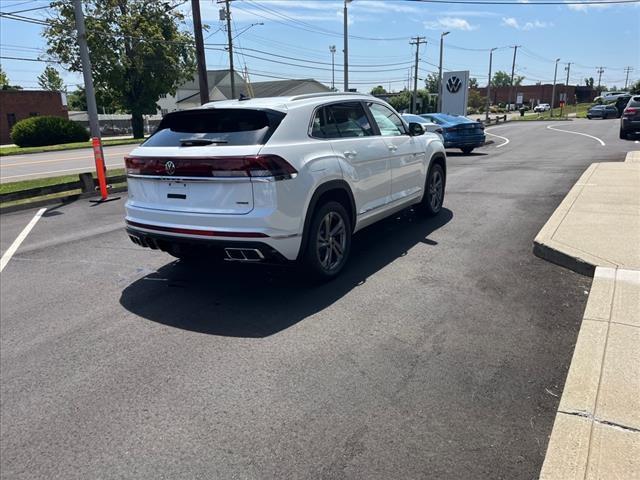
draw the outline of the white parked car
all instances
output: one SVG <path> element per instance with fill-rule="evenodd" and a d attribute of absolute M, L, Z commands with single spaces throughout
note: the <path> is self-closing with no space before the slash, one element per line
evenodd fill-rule
<path fill-rule="evenodd" d="M 540 103 L 534 107 L 533 111 L 538 113 L 547 111 L 551 110 L 551 108 L 550 104 L 544 103 Z"/>
<path fill-rule="evenodd" d="M 439 125 L 428 120 L 419 115 L 411 114 L 402 114 L 402 118 L 408 123 L 418 123 L 422 126 L 425 131 L 425 134 L 432 133 L 436 134 L 443 141 L 443 128 Z"/>
<path fill-rule="evenodd" d="M 180 258 L 200 259 L 203 254 L 214 253 L 227 260 L 245 262 L 276 261 L 302 262 L 315 277 L 329 279 L 342 270 L 349 255 L 352 234 L 366 226 L 413 204 L 429 216 L 441 212 L 445 192 L 446 158 L 442 142 L 434 135 L 425 136 L 420 124 L 407 125 L 387 103 L 368 95 L 329 93 L 283 97 L 234 100 L 209 103 L 197 109 L 169 113 L 162 120 L 156 132 L 126 158 L 129 192 L 126 208 L 126 227 L 131 240 L 138 245 L 162 250 Z"/>

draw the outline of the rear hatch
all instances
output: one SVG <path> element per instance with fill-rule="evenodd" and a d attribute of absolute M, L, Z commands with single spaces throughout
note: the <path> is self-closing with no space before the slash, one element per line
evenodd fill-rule
<path fill-rule="evenodd" d="M 252 178 L 281 175 L 290 167 L 284 160 L 272 155 L 260 155 L 261 148 L 282 121 L 284 113 L 266 109 L 232 108 L 203 108 L 172 113 L 165 116 L 155 133 L 125 159 L 129 186 L 129 201 L 132 206 L 143 208 L 181 212 L 239 215 L 249 213 L 254 206 Z"/>

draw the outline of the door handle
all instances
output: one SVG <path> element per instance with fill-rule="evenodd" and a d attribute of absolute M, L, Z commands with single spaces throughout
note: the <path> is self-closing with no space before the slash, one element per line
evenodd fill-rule
<path fill-rule="evenodd" d="M 354 158 L 357 154 L 357 152 L 353 150 L 348 150 L 343 152 L 345 156 L 345 157 L 350 158 Z"/>
<path fill-rule="evenodd" d="M 390 151 L 394 152 L 396 151 L 398 147 L 394 145 L 389 145 L 388 147 Z"/>

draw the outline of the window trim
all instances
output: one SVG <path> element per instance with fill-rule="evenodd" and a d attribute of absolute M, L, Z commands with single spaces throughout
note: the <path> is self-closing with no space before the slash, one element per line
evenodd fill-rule
<path fill-rule="evenodd" d="M 407 135 L 411 136 L 409 132 L 406 124 L 401 115 L 396 112 L 389 106 L 383 104 L 379 102 L 373 101 L 366 101 L 367 103 L 376 104 L 385 108 L 389 110 L 396 115 L 400 122 L 403 127 L 404 133 L 399 136 Z M 373 116 L 373 114 L 370 110 L 369 106 L 365 104 L 365 106 L 374 122 L 376 129 L 379 133 L 377 134 L 382 137 L 393 137 L 391 136 L 386 136 L 382 135 L 378 125 Z"/>
<path fill-rule="evenodd" d="M 347 139 L 367 138 L 371 137 L 380 136 L 380 133 L 375 122 L 371 121 L 373 120 L 370 112 L 364 100 L 356 99 L 358 100 L 338 100 L 318 105 L 314 108 L 310 116 L 307 134 L 308 137 L 315 140 L 329 141 Z M 338 104 L 344 104 L 346 103 L 359 103 L 363 109 L 373 131 L 373 135 L 362 137 L 347 137 L 327 138 L 317 137 L 312 134 L 313 130 L 313 121 L 318 110 L 327 107 Z"/>

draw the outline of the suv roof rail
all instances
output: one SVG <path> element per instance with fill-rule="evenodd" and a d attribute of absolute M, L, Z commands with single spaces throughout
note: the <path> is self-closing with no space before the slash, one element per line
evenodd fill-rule
<path fill-rule="evenodd" d="M 321 97 L 330 96 L 346 96 L 351 95 L 351 96 L 355 95 L 360 96 L 369 96 L 371 95 L 357 92 L 319 92 L 317 93 L 303 94 L 294 96 L 289 99 L 292 101 Z"/>

